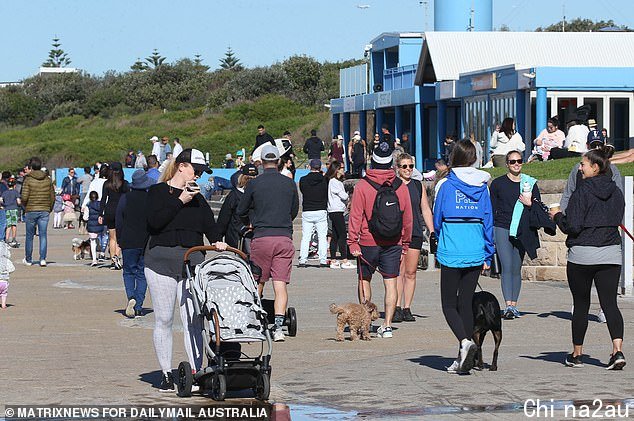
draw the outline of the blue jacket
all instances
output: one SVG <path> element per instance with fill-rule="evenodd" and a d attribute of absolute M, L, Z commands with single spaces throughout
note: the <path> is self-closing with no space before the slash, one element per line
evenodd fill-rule
<path fill-rule="evenodd" d="M 487 183 L 490 177 L 489 173 L 469 167 L 453 168 L 440 186 L 435 200 L 434 211 L 434 227 L 438 237 L 437 259 L 445 266 L 458 268 L 480 266 L 484 263 L 490 264 L 493 255 L 495 251 L 493 237 L 493 213 Z"/>
<path fill-rule="evenodd" d="M 90 201 L 87 206 L 89 210 L 89 215 L 87 223 L 86 228 L 89 233 L 101 233 L 105 225 L 99 224 L 98 219 L 101 213 L 100 201 Z"/>

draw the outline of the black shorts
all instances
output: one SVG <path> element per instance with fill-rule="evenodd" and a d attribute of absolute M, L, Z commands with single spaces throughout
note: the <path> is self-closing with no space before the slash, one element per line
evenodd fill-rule
<path fill-rule="evenodd" d="M 409 247 L 418 250 L 422 250 L 423 240 L 424 242 L 423 237 L 419 236 L 412 236 Z"/>
<path fill-rule="evenodd" d="M 363 258 L 370 264 L 361 259 L 357 271 L 361 273 L 364 280 L 371 280 L 373 274 L 378 268 L 384 279 L 396 278 L 400 272 L 400 266 L 402 251 L 402 245 L 392 245 L 390 246 L 360 246 Z"/>

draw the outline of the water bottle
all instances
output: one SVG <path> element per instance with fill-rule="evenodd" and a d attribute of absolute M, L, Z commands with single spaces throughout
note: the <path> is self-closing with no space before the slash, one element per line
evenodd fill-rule
<path fill-rule="evenodd" d="M 525 181 L 523 184 L 522 191 L 522 195 L 531 201 L 532 197 L 531 187 L 529 183 Z"/>

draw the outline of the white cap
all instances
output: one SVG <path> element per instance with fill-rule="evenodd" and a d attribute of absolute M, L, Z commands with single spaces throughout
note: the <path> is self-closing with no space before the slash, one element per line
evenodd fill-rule
<path fill-rule="evenodd" d="M 275 161 L 279 159 L 280 157 L 279 151 L 277 147 L 271 144 L 267 144 L 263 146 L 261 153 L 261 159 L 264 161 Z"/>
<path fill-rule="evenodd" d="M 149 139 L 149 140 L 154 141 L 152 142 L 157 141 L 160 139 L 156 136 L 154 136 Z"/>

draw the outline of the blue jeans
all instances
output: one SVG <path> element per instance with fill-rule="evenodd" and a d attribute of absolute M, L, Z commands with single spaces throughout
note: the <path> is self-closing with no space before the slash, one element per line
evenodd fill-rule
<path fill-rule="evenodd" d="M 6 231 L 7 225 L 6 216 L 6 212 L 3 208 L 0 211 L 0 241 L 5 241 L 6 239 Z"/>
<path fill-rule="evenodd" d="M 146 294 L 147 284 L 144 272 L 144 257 L 142 248 L 134 248 L 132 249 L 122 249 L 123 263 L 123 277 L 126 293 L 128 300 L 132 298 L 136 300 L 135 310 L 141 311 Z"/>
<path fill-rule="evenodd" d="M 36 224 L 37 226 L 39 241 L 39 248 L 40 260 L 46 260 L 47 248 L 47 228 L 49 220 L 49 212 L 43 211 L 33 211 L 25 213 L 26 236 L 25 247 L 25 260 L 28 262 L 32 262 L 33 240 Z"/>
<path fill-rule="evenodd" d="M 98 234 L 98 243 L 100 246 L 100 252 L 105 255 L 106 251 L 108 250 L 109 236 L 108 230 L 106 226 L 104 224 L 102 232 Z"/>

